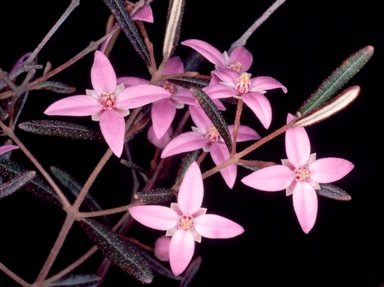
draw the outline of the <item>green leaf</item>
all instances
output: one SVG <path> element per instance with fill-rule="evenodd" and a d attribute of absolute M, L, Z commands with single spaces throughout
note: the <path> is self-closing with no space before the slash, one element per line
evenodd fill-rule
<path fill-rule="evenodd" d="M 147 66 L 150 66 L 150 56 L 145 44 L 140 35 L 134 23 L 131 18 L 123 0 L 102 0 L 107 6 L 111 12 L 114 16 L 121 29 L 127 37 L 141 58 L 143 59 Z"/>
<path fill-rule="evenodd" d="M 98 248 L 106 257 L 110 259 L 112 263 L 120 268 L 141 282 L 148 284 L 152 282 L 153 278 L 153 274 L 147 262 L 146 261 L 129 242 L 125 241 L 115 232 L 94 220 L 90 219 L 81 219 L 79 222 L 83 229 Z"/>
<path fill-rule="evenodd" d="M 200 156 L 203 152 L 202 148 L 194 151 L 186 153 L 184 155 L 182 158 L 180 165 L 175 182 L 177 183 L 178 182 L 183 178 L 185 174 L 192 162 L 197 161 Z"/>
<path fill-rule="evenodd" d="M 185 272 L 182 279 L 181 280 L 179 287 L 189 287 L 193 278 L 194 278 L 200 267 L 202 262 L 202 258 L 199 256 L 191 262 Z"/>
<path fill-rule="evenodd" d="M 56 93 L 64 94 L 68 94 L 72 93 L 76 91 L 76 88 L 68 85 L 61 82 L 55 81 L 46 81 L 42 83 L 38 85 L 39 86 L 33 89 L 45 90 L 49 90 L 52 91 Z"/>
<path fill-rule="evenodd" d="M 208 79 L 199 77 L 189 77 L 183 76 L 181 77 L 175 77 L 167 78 L 166 80 L 174 84 L 188 89 L 191 88 L 201 88 L 201 89 L 207 86 L 208 86 L 210 81 Z"/>
<path fill-rule="evenodd" d="M 167 204 L 176 201 L 176 197 L 172 191 L 171 189 L 162 188 L 158 188 L 156 189 L 148 190 L 135 193 L 134 198 L 138 201 L 147 204 Z"/>
<path fill-rule="evenodd" d="M 24 131 L 33 133 L 35 134 L 53 136 L 57 136 L 71 139 L 88 140 L 94 140 L 104 142 L 104 139 L 101 133 L 84 126 L 76 124 L 54 120 L 36 120 L 32 121 L 24 122 L 19 124 L 19 128 Z"/>
<path fill-rule="evenodd" d="M 23 173 L 11 179 L 7 182 L 1 185 L 0 186 L 0 199 L 1 199 L 13 193 L 22 187 L 36 175 L 35 171 L 30 171 Z"/>
<path fill-rule="evenodd" d="M 66 276 L 48 284 L 47 286 L 50 287 L 99 287 L 102 282 L 102 278 L 94 274 L 71 274 L 73 275 Z"/>
<path fill-rule="evenodd" d="M 349 201 L 351 200 L 351 196 L 346 192 L 340 188 L 332 184 L 320 184 L 320 189 L 315 191 L 317 192 L 316 193 L 321 196 L 337 200 L 344 201 Z"/>
<path fill-rule="evenodd" d="M 339 91 L 342 87 L 345 84 L 369 61 L 372 56 L 374 52 L 373 46 L 366 46 L 353 54 L 348 58 L 334 71 L 331 74 L 303 104 L 299 109 L 297 113 L 299 117 L 307 114 L 318 107 L 324 103 Z"/>
<path fill-rule="evenodd" d="M 196 98 L 201 106 L 216 128 L 223 139 L 225 143 L 229 150 L 233 149 L 232 148 L 232 141 L 230 132 L 229 132 L 227 124 L 224 119 L 222 115 L 214 103 L 209 97 L 206 93 L 199 88 L 191 88 L 190 91 Z"/>
<path fill-rule="evenodd" d="M 149 175 L 149 171 L 148 171 L 141 167 L 130 161 L 129 161 L 122 159 L 120 161 L 121 165 L 122 164 L 128 168 L 133 169 L 147 176 Z"/>
<path fill-rule="evenodd" d="M 24 189 L 43 199 L 60 206 L 62 206 L 60 199 L 51 187 L 37 175 L 24 185 L 23 188 Z M 11 161 L 7 160 L 0 159 L 0 173 L 7 181 L 14 177 L 22 174 L 27 172 L 28 170 L 21 166 Z"/>

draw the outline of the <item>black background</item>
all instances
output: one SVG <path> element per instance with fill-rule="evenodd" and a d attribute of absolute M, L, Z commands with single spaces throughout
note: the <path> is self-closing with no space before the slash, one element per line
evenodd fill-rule
<path fill-rule="evenodd" d="M 295 112 L 301 104 L 334 69 L 351 54 L 367 45 L 375 46 L 375 54 L 368 64 L 347 84 L 361 86 L 361 95 L 349 107 L 328 120 L 307 128 L 312 147 L 318 158 L 331 156 L 349 159 L 356 166 L 344 179 L 334 183 L 352 196 L 351 202 L 340 202 L 320 197 L 317 223 L 308 235 L 303 233 L 294 214 L 291 197 L 286 197 L 284 192 L 267 193 L 246 187 L 238 180 L 233 190 L 228 190 L 219 174 L 205 180 L 205 196 L 203 205 L 211 213 L 220 214 L 241 224 L 246 231 L 240 236 L 226 240 L 203 239 L 201 244 L 197 244 L 195 254 L 203 259 L 201 267 L 191 286 L 310 286 L 378 286 L 384 283 L 384 210 L 382 136 L 382 113 L 383 21 L 377 1 L 298 1 L 288 0 L 255 32 L 245 46 L 253 53 L 254 61 L 249 72 L 255 75 L 269 75 L 282 82 L 288 89 L 287 95 L 278 90 L 267 92 L 274 114 L 270 132 L 285 123 L 286 114 Z M 25 192 L 20 191 L 0 201 L 0 262 L 29 282 L 33 282 L 45 260 L 64 219 L 64 211 Z M 268 1 L 187 0 L 180 40 L 196 38 L 210 43 L 223 52 L 274 2 Z M 66 8 L 70 1 L 29 1 L 0 1 L 0 68 L 8 72 L 19 56 L 34 49 Z M 82 0 L 80 4 L 54 35 L 40 53 L 38 59 L 42 65 L 49 61 L 56 67 L 71 58 L 92 41 L 102 37 L 109 11 L 101 0 Z M 28 134 L 18 129 L 15 132 L 47 169 L 53 165 L 67 170 L 81 182 L 85 181 L 94 166 L 105 151 L 106 145 L 51 138 Z M 105 209 L 128 203 L 130 179 L 116 158 L 112 158 L 90 191 Z M 129 75 L 148 77 L 145 65 L 133 50 L 125 36 L 121 35 L 110 58 L 118 76 Z M 91 246 L 89 239 L 83 234 L 78 226 L 74 226 L 52 271 L 52 275 L 69 264 Z M 75 86 L 81 95 L 86 88 L 91 88 L 89 75 L 94 53 L 90 54 L 53 79 Z M 43 114 L 46 106 L 64 96 L 45 91 L 31 92 L 20 121 L 50 118 Z M 168 1 L 156 0 L 152 4 L 156 23 L 146 25 L 159 63 Z M 279 162 L 280 158 L 285 158 L 284 137 L 281 136 L 251 154 L 248 158 Z M 114 266 L 108 274 L 103 285 L 108 287 L 137 286 L 142 284 Z M 153 151 L 150 145 L 144 145 L 145 134 L 132 147 L 135 161 L 147 167 Z M 129 234 L 150 245 L 163 233 L 135 224 Z M 102 259 L 98 252 L 75 272 L 95 272 Z M 253 127 L 262 135 L 267 134 L 253 114 L 245 112 L 241 121 Z M 177 283 L 156 274 L 152 286 L 179 286 Z M 33 167 L 19 151 L 13 151 L 12 159 L 33 170 Z M 56 118 L 98 127 L 90 118 L 63 118 Z M 0 273 L 0 287 L 15 286 L 14 282 Z M 175 54 L 185 57 L 192 49 L 179 45 Z M 207 74 L 212 67 L 211 63 L 204 63 L 202 73 Z M 239 168 L 238 179 L 250 172 Z M 212 167 L 208 160 L 206 168 Z"/>

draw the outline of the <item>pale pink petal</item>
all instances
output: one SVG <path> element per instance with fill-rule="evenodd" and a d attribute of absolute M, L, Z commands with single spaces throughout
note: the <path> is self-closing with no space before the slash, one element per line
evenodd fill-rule
<path fill-rule="evenodd" d="M 166 230 L 174 228 L 177 224 L 179 216 L 175 211 L 170 208 L 164 206 L 156 205 L 145 205 L 141 206 L 136 206 L 129 208 L 129 212 L 134 219 L 140 223 L 148 227 L 159 230 Z"/>
<path fill-rule="evenodd" d="M 241 97 L 244 102 L 255 114 L 265 128 L 268 129 L 271 123 L 272 119 L 272 111 L 269 100 L 262 94 L 258 93 L 246 93 L 241 96 Z"/>
<path fill-rule="evenodd" d="M 148 84 L 149 82 L 150 81 L 142 78 L 136 77 L 120 77 L 118 78 L 117 79 L 117 83 L 120 84 L 124 84 L 124 86 L 125 88 L 133 86 L 138 85 Z"/>
<path fill-rule="evenodd" d="M 263 91 L 279 88 L 281 88 L 285 94 L 287 91 L 286 87 L 283 85 L 278 81 L 271 77 L 265 76 L 261 76 L 259 77 L 255 77 L 251 79 L 251 90 L 252 92 Z"/>
<path fill-rule="evenodd" d="M 207 143 L 207 141 L 203 135 L 193 132 L 188 132 L 186 133 L 180 134 L 180 135 L 170 141 L 166 146 L 163 151 L 161 155 L 161 158 L 169 157 L 169 156 L 182 153 L 185 152 L 193 151 L 204 147 Z"/>
<path fill-rule="evenodd" d="M 178 91 L 173 95 L 173 99 L 178 102 L 181 103 L 189 105 L 196 105 L 197 100 L 196 99 L 191 93 L 188 89 L 184 89 L 184 88 Z"/>
<path fill-rule="evenodd" d="M 95 52 L 93 65 L 91 69 L 91 80 L 93 88 L 99 96 L 103 92 L 115 92 L 116 86 L 117 86 L 116 75 L 114 70 L 108 58 L 100 51 L 96 50 Z"/>
<path fill-rule="evenodd" d="M 148 128 L 147 136 L 148 140 L 154 145 L 160 149 L 163 149 L 167 144 L 170 140 L 173 132 L 171 126 L 161 138 L 157 138 L 154 131 L 153 126 L 150 126 L 149 130 Z"/>
<path fill-rule="evenodd" d="M 285 136 L 285 143 L 286 153 L 289 161 L 295 168 L 303 166 L 307 163 L 310 155 L 310 148 L 311 148 L 309 139 L 307 133 L 303 127 L 299 127 L 295 128 L 287 129 Z"/>
<path fill-rule="evenodd" d="M 195 227 L 196 231 L 204 237 L 209 238 L 231 238 L 239 235 L 243 233 L 244 229 L 238 224 L 224 217 L 213 214 L 205 214 L 195 219 Z"/>
<path fill-rule="evenodd" d="M 110 34 L 102 43 L 99 49 L 104 55 L 105 53 L 105 49 L 106 51 L 107 46 L 111 39 L 114 34 Z"/>
<path fill-rule="evenodd" d="M 200 169 L 196 162 L 192 162 L 185 174 L 185 175 L 180 186 L 178 197 L 178 206 L 184 215 L 192 215 L 200 209 L 202 203 L 204 192 L 202 177 Z"/>
<path fill-rule="evenodd" d="M 11 74 L 16 71 L 23 66 L 24 62 L 32 53 L 33 52 L 29 52 L 25 54 L 20 57 L 15 63 L 9 72 L 9 74 Z"/>
<path fill-rule="evenodd" d="M 151 112 L 153 128 L 157 138 L 159 138 L 163 137 L 166 132 L 170 127 L 174 118 L 176 113 L 176 109 L 174 104 L 171 100 L 167 99 L 156 101 L 152 106 Z"/>
<path fill-rule="evenodd" d="M 165 236 L 161 236 L 155 241 L 154 248 L 154 254 L 159 260 L 164 261 L 169 261 L 169 251 L 171 239 L 171 237 Z"/>
<path fill-rule="evenodd" d="M 103 135 L 108 145 L 116 156 L 119 157 L 121 156 L 123 149 L 125 129 L 125 122 L 123 117 L 117 110 L 111 109 L 113 110 L 105 110 L 101 113 L 100 118 L 100 128 Z"/>
<path fill-rule="evenodd" d="M 317 196 L 315 190 L 308 184 L 304 182 L 298 182 L 294 191 L 293 196 L 293 203 L 295 212 L 301 227 L 304 232 L 307 233 L 311 230 L 314 225 L 317 216 L 318 202 Z"/>
<path fill-rule="evenodd" d="M 195 50 L 205 57 L 207 60 L 221 68 L 225 68 L 225 62 L 223 54 L 221 52 L 211 45 L 203 41 L 195 39 L 192 39 L 181 42 L 182 45 L 191 47 L 191 48 Z"/>
<path fill-rule="evenodd" d="M 168 98 L 171 94 L 163 88 L 153 85 L 149 85 L 143 84 L 145 85 L 137 85 L 129 87 L 122 91 L 119 95 L 118 102 L 119 108 L 129 109 L 134 108 L 141 107 L 159 100 L 166 98 Z"/>
<path fill-rule="evenodd" d="M 184 65 L 180 57 L 176 56 L 172 57 L 171 57 L 168 62 L 162 73 L 162 75 L 173 74 L 179 74 L 184 73 Z"/>
<path fill-rule="evenodd" d="M 229 153 L 228 149 L 225 144 L 220 143 L 216 143 L 211 145 L 210 152 L 212 158 L 215 164 L 218 165 L 229 159 Z M 227 167 L 220 170 L 220 172 L 227 185 L 230 189 L 232 189 L 237 177 L 237 166 L 236 164 L 232 164 Z"/>
<path fill-rule="evenodd" d="M 235 62 L 237 61 L 241 63 L 242 67 L 240 72 L 244 72 L 248 70 L 251 66 L 253 61 L 253 57 L 251 53 L 245 48 L 242 46 L 234 49 L 231 53 L 229 57 L 231 63 Z"/>
<path fill-rule="evenodd" d="M 238 129 L 237 142 L 242 142 L 246 141 L 259 139 L 261 138 L 259 134 L 248 126 L 240 125 Z M 233 134 L 234 125 L 229 125 L 228 128 L 231 135 Z"/>
<path fill-rule="evenodd" d="M 245 177 L 241 180 L 244 184 L 249 186 L 253 188 L 265 191 L 277 191 L 282 190 L 288 187 L 294 180 L 294 172 L 286 166 L 280 165 L 275 165 L 258 170 Z"/>
<path fill-rule="evenodd" d="M 200 107 L 190 107 L 190 111 L 191 117 L 196 126 L 200 129 L 207 132 L 210 128 L 214 126 L 212 122 L 206 114 L 204 110 L 199 106 Z"/>
<path fill-rule="evenodd" d="M 0 155 L 12 150 L 20 148 L 16 145 L 3 145 L 1 146 L 0 147 Z"/>
<path fill-rule="evenodd" d="M 180 274 L 186 269 L 192 258 L 194 253 L 195 245 L 194 239 L 192 233 L 188 231 L 186 231 L 179 229 L 174 235 L 171 240 L 169 253 L 171 270 L 176 276 Z"/>
<path fill-rule="evenodd" d="M 241 74 L 234 70 L 228 69 L 221 69 L 223 70 L 218 70 L 212 71 L 212 75 L 213 75 L 220 79 L 220 82 L 222 82 L 231 87 L 235 87 L 237 81 L 241 75 Z"/>
<path fill-rule="evenodd" d="M 47 115 L 55 115 L 76 116 L 87 116 L 95 114 L 101 111 L 102 109 L 99 103 L 99 101 L 92 97 L 87 95 L 78 95 L 74 96 L 68 97 L 55 102 L 47 108 L 44 112 Z"/>
<path fill-rule="evenodd" d="M 234 89 L 234 88 L 227 85 L 219 84 L 213 84 L 215 85 L 210 85 L 202 89 L 212 100 L 223 98 L 227 98 L 237 96 L 238 94 Z"/>
<path fill-rule="evenodd" d="M 314 162 L 309 166 L 310 174 L 311 179 L 319 183 L 329 183 L 338 180 L 342 178 L 352 170 L 354 166 L 350 161 L 344 159 L 338 158 L 329 157 L 327 158 L 323 158 L 319 159 Z"/>
<path fill-rule="evenodd" d="M 153 23 L 154 20 L 152 10 L 150 6 L 149 5 L 145 5 L 140 8 L 131 16 L 132 20 L 137 20 L 146 22 L 151 23 Z"/>

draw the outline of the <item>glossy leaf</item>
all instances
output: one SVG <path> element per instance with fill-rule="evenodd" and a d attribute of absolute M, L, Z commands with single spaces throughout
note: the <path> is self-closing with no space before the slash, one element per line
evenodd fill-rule
<path fill-rule="evenodd" d="M 185 153 L 181 161 L 180 165 L 175 182 L 177 183 L 177 182 L 181 181 L 192 162 L 197 161 L 200 156 L 203 152 L 202 148 L 191 152 Z"/>
<path fill-rule="evenodd" d="M 232 148 L 232 142 L 231 135 L 228 129 L 227 123 L 218 109 L 214 103 L 209 97 L 206 93 L 199 88 L 191 88 L 191 93 L 195 96 L 199 103 L 218 131 L 223 140 L 230 151 Z"/>
<path fill-rule="evenodd" d="M 188 89 L 191 88 L 201 88 L 201 89 L 208 86 L 210 81 L 210 80 L 205 78 L 199 77 L 188 77 L 184 76 L 182 77 L 175 77 L 167 78 L 167 81 L 174 84 Z"/>
<path fill-rule="evenodd" d="M 55 281 L 48 284 L 47 287 L 99 287 L 102 282 L 102 278 L 94 274 L 71 274 L 71 275 L 61 278 Z"/>
<path fill-rule="evenodd" d="M 127 37 L 133 46 L 136 51 L 146 64 L 148 67 L 150 64 L 150 56 L 144 42 L 139 33 L 134 23 L 131 18 L 123 0 L 102 0 L 107 6 L 111 12 L 114 16 L 121 29 Z"/>
<path fill-rule="evenodd" d="M 83 229 L 93 242 L 104 255 L 111 260 L 111 262 L 141 282 L 148 284 L 152 282 L 153 278 L 153 274 L 147 262 L 146 261 L 129 242 L 125 241 L 115 232 L 94 220 L 90 219 L 83 219 L 79 222 Z"/>
<path fill-rule="evenodd" d="M 36 175 L 35 171 L 29 171 L 16 176 L 0 186 L 0 199 L 1 199 L 13 193 L 22 187 Z"/>
<path fill-rule="evenodd" d="M 339 91 L 342 87 L 346 83 L 367 63 L 372 56 L 374 52 L 373 46 L 366 46 L 353 54 L 348 58 L 334 71 L 331 74 L 315 91 L 303 104 L 299 109 L 297 113 L 302 116 L 307 114 L 320 106 L 324 103 Z"/>
<path fill-rule="evenodd" d="M 183 277 L 181 280 L 179 287 L 189 287 L 191 284 L 193 278 L 194 278 L 198 271 L 200 267 L 202 262 L 202 258 L 199 256 L 193 260 L 189 265 L 185 272 L 184 273 Z"/>
<path fill-rule="evenodd" d="M 51 187 L 37 175 L 24 185 L 23 188 L 24 189 L 43 199 L 60 206 L 62 205 L 59 198 Z M 0 160 L 0 173 L 7 181 L 14 177 L 22 174 L 27 172 L 28 170 L 21 166 L 11 161 L 7 160 Z"/>
<path fill-rule="evenodd" d="M 168 204 L 176 201 L 176 197 L 172 191 L 171 189 L 162 188 L 159 188 L 155 189 L 138 192 L 134 194 L 134 198 L 138 201 L 142 203 L 149 204 Z"/>
<path fill-rule="evenodd" d="M 340 188 L 332 184 L 320 184 L 320 189 L 315 191 L 317 192 L 316 193 L 321 196 L 337 200 L 343 201 L 347 201 L 351 200 L 351 196 L 346 192 Z"/>
<path fill-rule="evenodd" d="M 33 133 L 35 134 L 53 136 L 57 136 L 71 139 L 88 140 L 95 140 L 103 142 L 104 139 L 101 133 L 84 126 L 76 124 L 54 120 L 36 120 L 32 121 L 24 122 L 19 124 L 19 128 L 24 131 Z"/>

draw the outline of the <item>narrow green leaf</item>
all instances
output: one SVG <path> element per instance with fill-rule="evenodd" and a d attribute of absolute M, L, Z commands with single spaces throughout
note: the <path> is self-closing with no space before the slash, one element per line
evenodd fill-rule
<path fill-rule="evenodd" d="M 22 188 L 43 199 L 60 206 L 62 206 L 61 202 L 59 198 L 51 187 L 37 175 L 28 182 Z M 28 170 L 21 166 L 11 161 L 7 160 L 2 160 L 1 158 L 0 163 L 0 174 L 6 179 L 4 180 L 9 180 L 14 177 L 22 174 L 27 172 Z"/>
<path fill-rule="evenodd" d="M 167 81 L 174 84 L 188 89 L 191 88 L 201 88 L 201 89 L 207 86 L 208 86 L 210 81 L 208 79 L 200 77 L 188 77 L 184 76 L 182 77 L 175 77 L 167 78 Z"/>
<path fill-rule="evenodd" d="M 202 258 L 199 256 L 191 262 L 185 272 L 182 279 L 181 280 L 179 287 L 189 287 L 191 283 L 193 278 L 194 278 L 200 267 L 202 262 Z"/>
<path fill-rule="evenodd" d="M 35 171 L 30 171 L 23 173 L 11 179 L 7 182 L 1 185 L 0 186 L 0 199 L 1 199 L 13 193 L 22 187 L 36 175 Z"/>
<path fill-rule="evenodd" d="M 148 67 L 150 64 L 150 56 L 148 51 L 143 40 L 140 35 L 134 23 L 131 18 L 123 0 L 102 0 L 106 5 L 114 16 L 121 29 L 127 37 L 141 58 L 142 58 Z"/>
<path fill-rule="evenodd" d="M 121 165 L 122 164 L 128 168 L 133 169 L 139 172 L 144 174 L 145 175 L 149 175 L 149 171 L 148 171 L 145 169 L 141 167 L 130 161 L 129 161 L 122 159 L 120 161 Z"/>
<path fill-rule="evenodd" d="M 321 196 L 337 200 L 344 201 L 349 201 L 351 200 L 351 196 L 346 192 L 340 188 L 332 184 L 320 184 L 320 189 L 315 191 L 317 192 L 316 193 Z"/>
<path fill-rule="evenodd" d="M 94 140 L 104 142 L 104 139 L 101 133 L 84 126 L 76 124 L 54 120 L 36 120 L 32 121 L 24 122 L 19 124 L 19 128 L 24 131 L 33 133 L 35 134 L 53 136 L 57 136 L 71 139 L 88 140 Z"/>
<path fill-rule="evenodd" d="M 218 109 L 214 103 L 209 97 L 206 93 L 199 88 L 191 88 L 190 91 L 196 98 L 201 106 L 216 128 L 223 139 L 225 143 L 229 150 L 233 149 L 232 148 L 232 142 L 231 135 L 228 129 L 227 123 Z"/>
<path fill-rule="evenodd" d="M 61 278 L 55 281 L 48 284 L 48 287 L 99 287 L 102 282 L 102 278 L 94 274 L 71 274 L 71 275 Z"/>
<path fill-rule="evenodd" d="M 187 170 L 191 164 L 192 162 L 197 161 L 200 156 L 203 152 L 202 148 L 191 152 L 185 153 L 181 160 L 180 166 L 178 171 L 177 176 L 175 181 L 176 183 L 180 181 L 184 176 Z"/>
<path fill-rule="evenodd" d="M 79 223 L 93 242 L 104 255 L 111 260 L 111 262 L 141 282 L 148 284 L 152 282 L 153 278 L 153 274 L 147 262 L 146 261 L 129 242 L 125 241 L 115 232 L 94 220 L 90 219 L 82 219 Z"/>
<path fill-rule="evenodd" d="M 334 71 L 331 74 L 303 104 L 299 109 L 297 113 L 302 116 L 307 114 L 321 105 L 329 99 L 341 89 L 343 85 L 347 83 L 370 59 L 374 52 L 374 46 L 366 46 L 353 54 L 348 58 Z"/>
<path fill-rule="evenodd" d="M 48 90 L 52 91 L 56 93 L 64 94 L 68 94 L 72 93 L 76 91 L 76 88 L 63 83 L 58 81 L 46 81 L 40 84 L 35 88 L 34 89 L 44 90 Z"/>
<path fill-rule="evenodd" d="M 148 190 L 135 193 L 134 198 L 138 201 L 147 204 L 168 204 L 176 201 L 176 197 L 172 191 L 171 189 L 162 188 L 158 188 L 156 189 Z"/>

